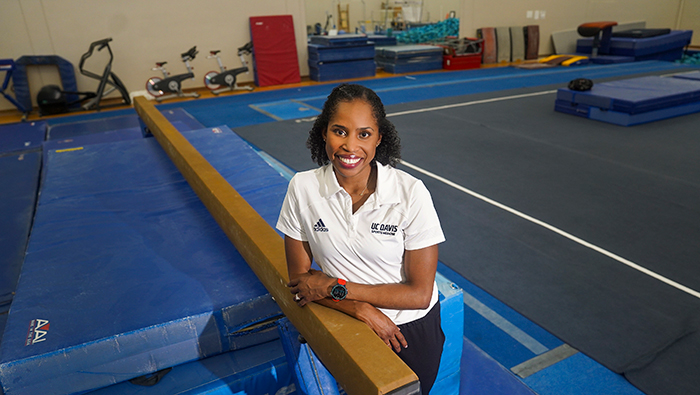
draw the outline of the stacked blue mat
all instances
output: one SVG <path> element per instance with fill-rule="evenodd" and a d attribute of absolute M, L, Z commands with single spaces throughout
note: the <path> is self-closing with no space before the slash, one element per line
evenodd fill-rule
<path fill-rule="evenodd" d="M 674 61 L 682 58 L 683 48 L 690 44 L 692 35 L 692 31 L 688 30 L 674 30 L 669 33 L 652 37 L 641 38 L 623 37 L 612 37 L 610 43 L 610 47 L 608 55 L 612 57 L 628 57 L 632 61 L 655 60 Z M 590 54 L 592 51 L 593 38 L 578 39 L 576 52 L 582 54 Z"/>
<path fill-rule="evenodd" d="M 378 66 L 390 73 L 401 73 L 425 71 L 442 69 L 443 55 L 443 48 L 438 46 L 426 45 L 396 45 L 398 46 L 380 47 L 376 48 L 376 61 Z"/>
<path fill-rule="evenodd" d="M 368 77 L 374 76 L 376 72 L 374 44 L 369 42 L 366 35 L 341 35 L 337 36 L 312 36 L 308 45 L 308 63 L 310 70 L 310 78 L 315 81 L 324 81 Z"/>
<path fill-rule="evenodd" d="M 700 71 L 690 73 L 675 75 L 671 77 L 650 76 L 595 84 L 589 91 L 576 91 L 566 88 L 558 89 L 555 105 L 556 111 L 623 126 L 630 126 L 693 113 L 700 111 Z"/>

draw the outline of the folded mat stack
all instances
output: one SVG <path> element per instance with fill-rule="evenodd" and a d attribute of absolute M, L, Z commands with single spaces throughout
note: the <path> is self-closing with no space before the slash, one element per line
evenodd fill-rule
<path fill-rule="evenodd" d="M 443 59 L 443 48 L 438 46 L 430 45 L 397 45 L 399 46 L 380 47 L 376 48 L 376 57 L 377 65 L 390 73 L 402 73 L 423 71 L 436 70 L 442 69 Z"/>
<path fill-rule="evenodd" d="M 42 393 L 65 394 L 93 390 L 180 364 L 274 340 L 278 337 L 274 324 L 263 324 L 281 314 L 275 303 L 155 140 L 147 138 L 48 152 L 45 177 L 29 245 L 1 344 L 0 377 L 5 395 Z M 225 127 L 187 132 L 183 134 L 270 224 L 275 221 L 288 182 L 259 157 L 251 147 Z"/>
<path fill-rule="evenodd" d="M 635 34 L 627 34 L 626 31 L 614 33 L 610 41 L 610 47 L 607 55 L 614 60 L 620 57 L 629 57 L 631 61 L 656 60 L 672 61 L 681 59 L 684 47 L 690 44 L 692 36 L 692 30 L 672 30 L 667 33 L 659 31 L 659 35 L 651 35 L 651 37 L 645 37 L 644 32 L 639 30 L 640 34 L 636 37 Z M 576 52 L 580 54 L 591 54 L 593 42 L 593 38 L 577 39 Z M 607 56 L 601 55 L 599 63 L 604 63 Z"/>
<path fill-rule="evenodd" d="M 338 36 L 312 36 L 308 47 L 310 78 L 315 81 L 327 81 L 375 76 L 376 66 L 374 61 L 375 53 L 374 43 L 369 43 L 367 35 L 342 35 Z"/>
<path fill-rule="evenodd" d="M 700 111 L 700 71 L 668 77 L 650 76 L 595 84 L 589 91 L 577 91 L 566 88 L 558 89 L 554 110 L 596 120 L 624 126 L 630 126 L 688 114 Z"/>

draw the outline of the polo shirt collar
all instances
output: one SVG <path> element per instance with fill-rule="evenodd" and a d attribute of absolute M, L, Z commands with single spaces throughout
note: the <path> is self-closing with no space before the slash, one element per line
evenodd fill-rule
<path fill-rule="evenodd" d="M 377 162 L 377 187 L 375 191 L 368 202 L 376 208 L 384 204 L 391 204 L 400 203 L 398 192 L 398 181 L 394 172 L 389 167 Z M 332 163 L 321 168 L 321 178 L 320 193 L 322 197 L 329 198 L 342 190 L 334 173 Z"/>

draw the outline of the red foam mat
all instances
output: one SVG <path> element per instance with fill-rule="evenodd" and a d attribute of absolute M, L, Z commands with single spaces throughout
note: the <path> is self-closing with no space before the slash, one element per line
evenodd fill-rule
<path fill-rule="evenodd" d="M 255 82 L 258 87 L 301 82 L 293 20 L 292 15 L 277 15 L 275 16 L 266 16 L 250 17 L 250 27 L 253 46 L 253 54 Z"/>

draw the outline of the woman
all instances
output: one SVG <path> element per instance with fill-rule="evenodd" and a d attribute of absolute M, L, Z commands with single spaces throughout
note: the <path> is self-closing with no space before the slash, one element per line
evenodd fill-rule
<path fill-rule="evenodd" d="M 332 90 L 306 141 L 313 159 L 321 168 L 296 174 L 291 181 L 277 225 L 285 235 L 285 248 L 290 280 L 288 286 L 299 306 L 314 302 L 342 311 L 366 323 L 418 375 L 424 395 L 429 393 L 437 375 L 444 339 L 440 324 L 438 294 L 435 278 L 438 256 L 438 244 L 445 240 L 429 193 L 421 181 L 394 167 L 400 159 L 400 142 L 395 128 L 387 118 L 381 100 L 372 90 L 358 85 L 343 84 Z M 313 259 L 323 272 L 311 269 Z"/>

